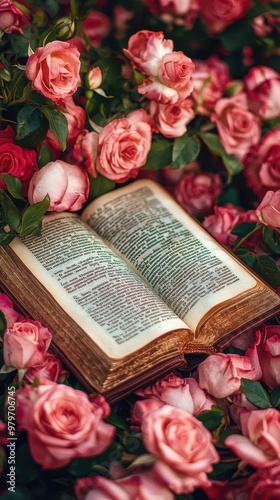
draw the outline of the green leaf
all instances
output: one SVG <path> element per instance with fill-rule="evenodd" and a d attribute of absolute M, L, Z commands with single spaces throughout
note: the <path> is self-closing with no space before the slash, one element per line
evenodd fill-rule
<path fill-rule="evenodd" d="M 21 226 L 19 234 L 20 237 L 24 237 L 30 234 L 35 231 L 41 223 L 44 216 L 49 206 L 50 200 L 47 194 L 42 201 L 29 206 L 23 213 Z"/>
<path fill-rule="evenodd" d="M 231 52 L 234 51 L 241 50 L 243 47 L 248 45 L 251 46 L 254 44 L 255 35 L 253 30 L 249 23 L 245 20 L 243 20 L 238 22 L 231 25 L 219 35 L 219 37 L 224 47 Z M 235 34 L 238 33 L 238 36 Z"/>
<path fill-rule="evenodd" d="M 233 228 L 231 232 L 232 234 L 244 237 L 254 229 L 256 225 L 256 222 L 242 222 Z"/>
<path fill-rule="evenodd" d="M 233 176 L 238 174 L 243 171 L 243 166 L 241 162 L 236 158 L 236 156 L 225 153 L 221 157 L 224 164 L 226 168 L 230 178 Z"/>
<path fill-rule="evenodd" d="M 152 142 L 152 145 L 148 155 L 146 164 L 143 168 L 145 169 L 158 170 L 162 169 L 170 164 L 172 160 L 172 142 L 165 140 L 157 140 Z"/>
<path fill-rule="evenodd" d="M 263 227 L 263 233 L 264 241 L 271 251 L 278 255 L 280 255 L 280 235 L 279 230 L 274 230 L 267 227 Z"/>
<path fill-rule="evenodd" d="M 7 233 L 6 232 L 0 233 L 0 246 L 8 245 L 16 236 L 16 233 L 11 231 Z"/>
<path fill-rule="evenodd" d="M 3 311 L 0 310 L 0 337 L 3 337 L 5 331 L 7 327 L 7 323 L 6 318 L 3 312 Z"/>
<path fill-rule="evenodd" d="M 269 284 L 274 288 L 278 288 L 280 285 L 280 271 L 279 267 L 273 258 L 269 256 L 263 256 L 261 255 L 257 257 L 256 262 L 254 266 L 254 270 Z"/>
<path fill-rule="evenodd" d="M 128 425 L 124 422 L 123 418 L 119 417 L 119 416 L 113 408 L 110 414 L 106 419 L 106 423 L 107 422 L 113 425 L 117 428 L 121 430 L 126 431 L 129 429 Z"/>
<path fill-rule="evenodd" d="M 196 418 L 201 421 L 206 428 L 211 432 L 220 427 L 222 423 L 225 416 L 225 415 L 224 411 L 220 408 L 215 406 L 210 410 L 208 411 L 204 411 L 197 416 Z"/>
<path fill-rule="evenodd" d="M 88 178 L 90 179 L 90 191 L 89 200 L 95 199 L 96 198 L 108 192 L 112 191 L 115 187 L 115 182 L 101 175 L 98 175 L 98 177 L 93 179 L 92 177 Z"/>
<path fill-rule="evenodd" d="M 217 134 L 205 133 L 199 133 L 198 135 L 203 141 L 206 145 L 210 151 L 218 156 L 222 156 L 226 153 L 224 148 L 221 143 Z"/>
<path fill-rule="evenodd" d="M 272 406 L 270 400 L 269 396 L 267 392 L 264 388 L 259 382 L 242 378 L 241 381 L 240 390 L 252 404 L 262 409 L 270 408 Z"/>
<path fill-rule="evenodd" d="M 41 168 L 51 161 L 53 161 L 53 157 L 51 152 L 48 147 L 44 144 L 42 144 L 39 151 L 38 158 L 38 164 L 39 168 Z"/>
<path fill-rule="evenodd" d="M 176 169 L 187 165 L 197 158 L 200 151 L 200 145 L 199 141 L 196 136 L 190 136 L 186 133 L 181 137 L 175 139 L 174 144 L 172 155 L 172 160 L 171 169 Z"/>
<path fill-rule="evenodd" d="M 212 472 L 208 474 L 208 477 L 213 480 L 217 480 L 222 481 L 228 480 L 234 473 L 236 471 L 238 463 L 237 459 L 236 462 L 226 463 L 221 462 L 217 464 L 214 465 L 213 470 Z"/>
<path fill-rule="evenodd" d="M 0 176 L 6 184 L 8 191 L 14 198 L 24 200 L 22 183 L 21 182 L 18 178 L 13 176 L 9 174 L 4 174 L 6 175 L 0 175 Z"/>
<path fill-rule="evenodd" d="M 49 125 L 47 120 L 38 108 L 30 105 L 22 107 L 17 116 L 17 122 L 15 142 L 23 147 L 34 149 L 43 141 L 49 128 Z"/>
<path fill-rule="evenodd" d="M 249 267 L 254 268 L 255 262 L 256 264 L 257 257 L 256 255 L 244 248 L 238 248 L 235 252 L 237 256 L 245 262 Z"/>
<path fill-rule="evenodd" d="M 280 409 L 280 385 L 276 387 L 275 387 L 271 393 L 270 398 L 271 398 L 271 402 L 274 408 Z"/>
<path fill-rule="evenodd" d="M 79 19 L 80 20 L 84 20 L 89 14 L 92 10 L 97 1 L 98 0 L 70 0 L 71 12 L 72 16 Z"/>
<path fill-rule="evenodd" d="M 58 140 L 62 151 L 65 151 L 66 147 L 66 141 L 68 133 L 68 127 L 67 120 L 64 114 L 57 109 L 44 106 L 40 108 L 43 114 L 48 121 L 49 125 L 51 131 Z"/>
<path fill-rule="evenodd" d="M 0 203 L 2 207 L 3 211 L 4 219 L 9 226 L 10 226 L 11 232 L 13 232 L 17 230 L 19 226 L 21 219 L 21 215 L 19 211 L 11 199 L 6 193 L 5 191 L 1 189 L 0 192 Z"/>

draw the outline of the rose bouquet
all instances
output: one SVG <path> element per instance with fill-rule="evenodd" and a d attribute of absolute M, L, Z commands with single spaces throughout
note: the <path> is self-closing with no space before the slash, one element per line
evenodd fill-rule
<path fill-rule="evenodd" d="M 206 229 L 277 290 L 280 285 L 279 257 L 280 199 L 280 107 L 279 103 L 280 81 L 280 4 L 274 0 L 212 0 L 210 9 L 207 0 L 47 0 L 0 1 L 0 245 L 7 245 L 15 238 L 33 234 L 39 238 L 43 216 L 48 211 L 79 211 L 93 199 L 137 178 L 149 177 L 164 185 L 186 211 L 198 218 Z M 51 333 L 34 318 L 20 316 L 7 296 L 0 294 L 0 327 L 3 343 L 1 374 L 0 467 L 3 481 L 2 498 L 35 499 L 125 499 L 258 498 L 278 498 L 280 491 L 280 329 L 276 317 L 251 335 L 239 339 L 225 353 L 209 356 L 195 371 L 173 373 L 112 407 L 99 395 L 88 395 L 51 350 Z"/>

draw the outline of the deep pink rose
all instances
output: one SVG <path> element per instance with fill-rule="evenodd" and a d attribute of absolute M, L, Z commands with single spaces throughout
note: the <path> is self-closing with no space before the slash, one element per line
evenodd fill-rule
<path fill-rule="evenodd" d="M 215 122 L 218 130 L 220 140 L 227 153 L 236 155 L 239 160 L 242 160 L 251 146 L 257 144 L 261 136 L 260 121 L 258 117 L 249 111 L 247 99 L 245 93 L 240 93 L 228 98 L 223 98 L 218 100 L 215 106 L 214 111 L 211 116 L 211 120 Z"/>
<path fill-rule="evenodd" d="M 16 321 L 21 321 L 23 318 L 18 312 L 14 310 L 14 307 L 12 302 L 5 294 L 0 292 L 0 310 L 4 315 L 6 320 L 7 326 L 7 328 L 11 327 Z"/>
<path fill-rule="evenodd" d="M 217 353 L 210 356 L 198 365 L 198 380 L 199 386 L 207 391 L 211 395 L 217 398 L 222 398 L 230 396 L 237 393 L 240 390 L 241 378 L 246 378 L 252 380 L 256 380 L 256 372 L 251 361 L 248 357 L 235 354 L 231 354 Z"/>
<path fill-rule="evenodd" d="M 89 132 L 88 130 L 84 129 L 79 135 L 76 140 L 73 151 L 73 155 L 74 159 L 78 161 L 88 173 L 93 178 L 97 177 L 96 166 L 96 160 L 98 152 L 99 135 L 95 132 Z"/>
<path fill-rule="evenodd" d="M 58 105 L 62 104 L 74 94 L 81 82 L 79 73 L 80 69 L 80 55 L 76 47 L 68 42 L 60 41 L 48 42 L 44 47 L 39 47 L 28 59 L 26 65 L 26 75 L 28 79 L 32 81 L 33 88 L 45 96 L 53 101 Z"/>
<path fill-rule="evenodd" d="M 84 128 L 85 124 L 86 116 L 86 112 L 81 106 L 77 106 L 74 102 L 73 98 L 69 98 L 60 109 L 63 113 L 67 120 L 68 132 L 66 141 L 68 146 L 73 147 L 77 138 Z M 46 137 L 49 142 L 51 147 L 61 152 L 61 147 L 58 140 L 50 130 L 49 130 Z"/>
<path fill-rule="evenodd" d="M 249 357 L 252 363 L 259 372 L 259 377 L 271 390 L 280 384 L 280 325 L 269 325 L 268 326 L 264 326 L 262 330 L 258 330 L 255 335 L 255 341 L 246 351 L 246 356 Z"/>
<path fill-rule="evenodd" d="M 227 204 L 223 206 L 214 206 L 214 214 L 206 216 L 202 224 L 205 229 L 221 243 L 224 244 L 233 243 L 236 238 L 236 236 L 230 234 L 233 228 L 238 224 L 242 222 L 257 222 L 257 217 L 254 210 L 243 211 L 242 207 L 238 207 L 231 204 Z"/>
<path fill-rule="evenodd" d="M 44 359 L 44 355 L 48 349 L 51 341 L 52 336 L 46 327 L 42 326 L 40 322 L 29 319 L 26 319 L 22 321 L 13 323 L 13 325 L 6 329 L 4 336 L 4 343 L 3 347 L 4 361 L 6 365 L 19 369 L 33 367 L 42 364 Z"/>
<path fill-rule="evenodd" d="M 201 10 L 201 16 L 207 27 L 210 33 L 221 33 L 228 26 L 244 16 L 248 10 L 251 4 L 251 0 L 212 0 L 211 4 L 211 8 L 209 8 L 209 0 L 200 0 Z"/>
<path fill-rule="evenodd" d="M 168 405 L 164 405 L 159 408 L 145 415 L 142 421 L 141 427 L 145 448 L 157 457 L 153 470 L 156 475 L 173 491 L 178 494 L 185 493 L 190 493 L 197 488 L 209 483 L 207 473 L 212 471 L 212 464 L 219 462 L 219 455 L 212 444 L 210 432 L 192 415 L 178 408 Z"/>
<path fill-rule="evenodd" d="M 164 39 L 164 36 L 162 32 L 156 32 L 145 30 L 137 32 L 129 38 L 127 49 L 124 49 L 124 53 L 131 61 L 135 68 L 145 74 L 150 75 L 157 76 L 163 56 L 173 51 L 173 41 Z"/>
<path fill-rule="evenodd" d="M 142 109 L 129 113 L 126 118 L 115 119 L 103 128 L 99 136 L 98 153 L 96 164 L 96 170 L 101 174 L 110 179 L 120 183 L 132 178 L 136 177 L 140 168 L 145 165 L 148 153 L 151 147 L 152 130 L 149 122 L 151 117 Z"/>
<path fill-rule="evenodd" d="M 278 500 L 280 497 L 280 464 L 278 464 L 265 468 L 260 468 L 253 474 L 249 477 L 246 485 L 243 489 L 244 493 L 248 495 L 248 500 Z"/>
<path fill-rule="evenodd" d="M 213 207 L 217 202 L 218 197 L 222 191 L 222 185 L 221 180 L 218 174 L 211 174 L 204 172 L 198 173 L 186 173 L 180 181 L 175 191 L 175 195 L 177 200 L 186 211 L 194 215 L 205 215 L 212 211 Z"/>
<path fill-rule="evenodd" d="M 175 186 L 176 186 L 185 174 L 186 172 L 191 173 L 199 173 L 201 170 L 200 166 L 196 160 L 195 160 L 190 163 L 178 169 L 171 169 L 170 166 L 165 167 L 161 172 L 163 177 L 163 181 L 166 186 L 164 187 L 169 188 Z"/>
<path fill-rule="evenodd" d="M 75 485 L 75 492 L 78 500 L 151 500 L 155 499 L 162 500 L 174 500 L 174 495 L 153 475 L 152 470 L 148 472 L 142 472 L 141 474 L 129 476 L 121 479 L 113 480 L 107 479 L 101 476 L 89 477 L 78 479 Z"/>
<path fill-rule="evenodd" d="M 257 145 L 251 148 L 244 160 L 244 172 L 249 187 L 253 190 L 260 200 L 263 198 L 268 190 L 276 191 L 280 189 L 280 129 L 276 128 L 265 134 Z"/>
<path fill-rule="evenodd" d="M 261 468 L 280 463 L 280 412 L 272 407 L 268 409 L 251 411 L 245 409 L 240 412 L 240 424 L 242 435 L 232 434 L 225 439 L 225 445 L 231 449 L 241 460 L 255 468 Z"/>
<path fill-rule="evenodd" d="M 159 104 L 154 101 L 151 101 L 150 106 L 150 111 L 151 115 L 154 119 L 157 130 L 159 132 L 163 135 L 168 138 L 174 138 L 182 136 L 187 130 L 186 125 L 194 118 L 195 114 L 193 108 L 192 101 L 189 99 L 185 99 L 184 101 L 176 104 Z"/>
<path fill-rule="evenodd" d="M 210 410 L 215 403 L 212 399 L 208 397 L 200 387 L 195 379 L 191 377 L 187 378 L 180 378 L 172 374 L 170 374 L 152 385 L 140 390 L 136 391 L 136 394 L 147 398 L 151 398 L 181 409 L 186 411 L 189 413 L 196 415 L 205 410 Z"/>
<path fill-rule="evenodd" d="M 57 212 L 70 211 L 77 211 L 81 209 L 83 204 L 87 200 L 89 192 L 89 180 L 86 172 L 76 165 L 72 165 L 59 160 L 49 163 L 33 175 L 29 186 L 28 197 L 30 204 L 33 204 L 43 200 L 48 193 L 50 200 L 50 204 L 48 210 Z"/>
<path fill-rule="evenodd" d="M 114 438 L 115 428 L 111 425 L 104 422 L 104 403 L 109 407 L 101 395 L 98 400 L 90 401 L 86 393 L 63 384 L 50 383 L 49 385 L 45 384 L 35 388 L 28 386 L 18 391 L 16 396 L 17 404 L 16 416 L 19 430 L 27 430 L 30 450 L 34 460 L 47 469 L 55 469 L 65 466 L 73 459 L 93 456 L 101 454 L 111 443 Z"/>
<path fill-rule="evenodd" d="M 209 115 L 213 110 L 216 103 L 221 97 L 226 88 L 227 84 L 231 81 L 227 64 L 219 59 L 215 54 L 205 61 L 195 60 L 195 70 L 192 77 L 194 87 L 191 98 L 195 100 L 198 114 Z"/>
<path fill-rule="evenodd" d="M 28 369 L 23 378 L 33 385 L 35 379 L 47 381 L 48 380 L 58 383 L 63 383 L 68 376 L 68 372 L 62 368 L 60 360 L 50 351 L 49 351 L 44 354 L 43 362 L 40 364 Z"/>
<path fill-rule="evenodd" d="M 4 130 L 0 130 L 0 175 L 10 174 L 19 179 L 23 183 L 24 191 L 25 193 L 27 191 L 29 180 L 38 168 L 36 150 L 24 148 L 14 143 L 15 134 L 12 128 L 8 125 Z M 5 189 L 7 188 L 3 179 L 0 179 L 0 188 Z"/>
<path fill-rule="evenodd" d="M 280 105 L 278 96 L 280 91 L 280 74 L 268 67 L 264 66 L 254 66 L 244 78 L 245 91 L 248 97 L 249 108 L 263 119 L 267 120 L 275 118 L 280 115 Z"/>
<path fill-rule="evenodd" d="M 280 190 L 275 191 L 277 192 L 271 191 L 267 191 L 263 199 L 256 209 L 256 214 L 258 218 L 261 223 L 272 228 L 280 228 Z"/>
<path fill-rule="evenodd" d="M 21 34 L 23 34 L 22 28 L 26 27 L 29 23 L 29 19 L 23 13 L 20 9 L 16 7 L 16 5 L 9 0 L 1 0 L 0 5 L 0 32 L 2 31 L 9 34 L 15 31 Z"/>

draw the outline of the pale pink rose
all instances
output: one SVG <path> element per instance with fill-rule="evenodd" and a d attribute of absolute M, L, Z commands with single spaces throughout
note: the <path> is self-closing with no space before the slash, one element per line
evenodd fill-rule
<path fill-rule="evenodd" d="M 35 379 L 40 380 L 38 381 L 44 380 L 44 381 L 48 380 L 58 383 L 63 383 L 67 377 L 69 373 L 65 370 L 63 368 L 59 359 L 50 351 L 49 351 L 44 354 L 43 362 L 40 364 L 30 368 L 25 372 L 24 377 L 25 380 L 32 384 L 34 383 Z"/>
<path fill-rule="evenodd" d="M 251 6 L 251 0 L 212 0 L 211 4 L 211 8 L 209 8 L 209 0 L 200 0 L 201 10 L 201 16 L 208 29 L 209 33 L 220 33 L 225 30 L 225 28 L 239 19 L 243 17 Z"/>
<path fill-rule="evenodd" d="M 212 471 L 212 464 L 219 462 L 219 456 L 212 443 L 211 433 L 195 417 L 181 409 L 166 405 L 164 405 L 159 408 L 145 415 L 142 421 L 141 427 L 145 448 L 158 458 L 154 465 L 152 470 L 171 490 L 178 494 L 185 493 L 190 493 L 197 488 L 209 483 L 207 473 Z"/>
<path fill-rule="evenodd" d="M 22 28 L 25 28 L 29 23 L 28 17 L 24 15 L 22 11 L 13 3 L 9 0 L 1 0 L 0 5 L 0 32 L 2 31 L 9 34 L 15 31 L 19 33 L 19 34 L 23 34 Z"/>
<path fill-rule="evenodd" d="M 189 98 L 177 104 L 159 104 L 154 101 L 151 101 L 150 106 L 150 113 L 154 120 L 158 131 L 163 135 L 168 138 L 174 138 L 182 136 L 187 130 L 187 124 L 194 118 L 195 114 L 193 109 L 192 102 Z"/>
<path fill-rule="evenodd" d="M 68 132 L 66 142 L 68 146 L 73 147 L 78 136 L 83 130 L 85 125 L 86 116 L 86 112 L 81 106 L 77 106 L 74 102 L 73 98 L 69 98 L 60 109 L 63 113 L 67 120 Z M 50 146 L 61 153 L 61 147 L 58 140 L 49 129 L 46 138 Z"/>
<path fill-rule="evenodd" d="M 76 47 L 68 42 L 60 41 L 54 41 L 46 44 L 44 47 L 39 47 L 28 59 L 26 65 L 26 76 L 32 83 L 34 89 L 53 101 L 58 105 L 62 104 L 74 94 L 81 82 L 79 73 L 80 69 L 80 55 Z"/>
<path fill-rule="evenodd" d="M 216 103 L 221 97 L 226 88 L 227 84 L 231 81 L 227 64 L 219 59 L 216 55 L 214 55 L 204 61 L 194 60 L 195 68 L 192 78 L 193 84 L 194 86 L 192 96 L 197 106 L 197 113 L 205 115 L 209 115 L 213 110 Z"/>
<path fill-rule="evenodd" d="M 114 438 L 115 428 L 103 421 L 104 411 L 99 401 L 89 401 L 87 394 L 64 384 L 48 383 L 35 388 L 27 386 L 16 393 L 17 408 L 16 415 L 19 430 L 27 431 L 30 451 L 35 461 L 42 465 L 46 469 L 55 469 L 66 466 L 72 459 L 100 455 L 111 443 Z"/>
<path fill-rule="evenodd" d="M 136 394 L 147 398 L 151 398 L 181 409 L 186 411 L 191 414 L 196 415 L 205 410 L 210 410 L 215 403 L 213 399 L 209 398 L 203 390 L 199 386 L 196 380 L 192 377 L 186 378 L 180 378 L 173 374 L 170 374 L 152 385 L 140 390 L 136 391 Z"/>
<path fill-rule="evenodd" d="M 75 485 L 75 493 L 78 500 L 163 500 L 173 500 L 174 496 L 153 474 L 151 470 L 147 472 L 142 472 L 141 474 L 133 475 L 121 479 L 113 480 L 107 479 L 101 476 L 89 477 L 78 479 Z"/>
<path fill-rule="evenodd" d="M 175 190 L 175 196 L 180 205 L 188 212 L 194 215 L 205 215 L 212 211 L 213 207 L 217 202 L 218 197 L 222 191 L 222 185 L 221 180 L 218 174 L 211 174 L 204 172 L 197 173 L 185 173 Z"/>
<path fill-rule="evenodd" d="M 257 145 L 251 148 L 244 160 L 244 173 L 246 177 L 248 185 L 254 192 L 260 200 L 264 197 L 267 191 L 276 191 L 280 189 L 280 129 L 276 128 L 265 134 Z"/>
<path fill-rule="evenodd" d="M 42 326 L 40 322 L 29 319 L 25 319 L 20 322 L 16 322 L 5 330 L 3 347 L 4 361 L 6 365 L 19 369 L 33 367 L 42 364 L 44 359 L 44 356 L 50 345 L 52 336 L 48 329 L 46 327 Z"/>
<path fill-rule="evenodd" d="M 253 474 L 248 478 L 247 485 L 243 489 L 244 492 L 248 494 L 248 500 L 278 500 L 280 497 L 280 464 L 278 463 L 266 468 L 260 468 Z M 244 495 L 244 499 L 246 498 Z"/>
<path fill-rule="evenodd" d="M 280 105 L 279 101 L 280 83 L 280 74 L 268 67 L 264 66 L 254 66 L 244 78 L 244 87 L 246 94 L 247 92 L 249 106 L 250 110 L 259 115 L 262 119 L 267 120 L 275 118 L 280 115 Z"/>
<path fill-rule="evenodd" d="M 246 351 L 246 356 L 250 358 L 252 363 L 260 370 L 260 377 L 265 384 L 271 389 L 275 388 L 278 385 L 280 385 L 280 325 L 269 325 L 263 327 L 263 329 L 257 331 L 255 341 Z"/>
<path fill-rule="evenodd" d="M 14 310 L 14 307 L 12 302 L 5 294 L 0 292 L 0 311 L 3 312 L 7 324 L 7 328 L 11 327 L 16 321 L 21 321 L 23 318 L 18 312 Z"/>
<path fill-rule="evenodd" d="M 240 93 L 228 98 L 222 98 L 218 100 L 215 106 L 214 111 L 211 116 L 211 120 L 215 122 L 218 130 L 220 140 L 225 149 L 228 154 L 233 154 L 240 160 L 242 160 L 248 151 L 250 147 L 258 143 L 261 135 L 261 126 L 259 118 L 249 111 L 246 93 Z"/>
<path fill-rule="evenodd" d="M 88 86 L 90 90 L 95 90 L 99 88 L 102 82 L 102 73 L 100 68 L 98 67 L 94 67 L 92 68 L 91 68 L 87 76 Z"/>
<path fill-rule="evenodd" d="M 235 394 L 239 391 L 241 383 L 241 378 L 246 378 L 252 380 L 256 380 L 256 372 L 249 357 L 232 354 L 217 353 L 210 356 L 198 365 L 198 382 L 200 387 L 205 390 L 211 395 L 216 398 L 224 398 Z"/>
<path fill-rule="evenodd" d="M 242 435 L 232 434 L 225 439 L 225 445 L 231 449 L 241 460 L 255 468 L 262 468 L 274 465 L 280 463 L 280 412 L 272 407 L 268 409 L 251 411 L 245 409 L 240 412 L 240 424 Z"/>
<path fill-rule="evenodd" d="M 151 147 L 152 130 L 149 121 L 151 117 L 142 109 L 127 115 L 127 117 L 114 120 L 104 127 L 99 136 L 98 153 L 96 161 L 96 169 L 99 173 L 112 180 L 120 183 L 137 176 L 140 168 L 145 165 L 148 153 Z"/>
<path fill-rule="evenodd" d="M 267 191 L 263 199 L 256 209 L 256 214 L 258 218 L 261 223 L 272 228 L 280 228 L 280 190 L 274 191 Z"/>
<path fill-rule="evenodd" d="M 135 68 L 145 74 L 150 75 L 157 76 L 158 74 L 162 59 L 165 55 L 173 51 L 173 41 L 164 39 L 164 36 L 162 32 L 156 32 L 145 30 L 141 30 L 130 37 L 128 43 L 128 48 L 123 50 L 126 57 L 130 59 Z"/>
<path fill-rule="evenodd" d="M 33 175 L 29 186 L 28 195 L 29 203 L 32 204 L 42 201 L 48 193 L 50 200 L 49 211 L 63 212 L 64 211 L 77 211 L 81 209 L 83 204 L 87 200 L 89 192 L 89 181 L 87 173 L 77 166 L 69 164 L 60 160 L 56 160 L 47 164 L 41 169 Z"/>
<path fill-rule="evenodd" d="M 223 244 L 232 244 L 237 237 L 230 234 L 233 228 L 238 224 L 242 222 L 256 222 L 257 218 L 254 210 L 249 210 L 244 212 L 242 208 L 235 206 L 231 204 L 226 204 L 222 206 L 214 206 L 214 214 L 209 215 L 205 217 L 202 224 L 205 229 L 216 239 Z"/>

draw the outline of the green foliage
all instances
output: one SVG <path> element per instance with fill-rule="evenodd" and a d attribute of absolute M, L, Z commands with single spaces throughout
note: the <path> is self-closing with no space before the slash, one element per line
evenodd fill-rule
<path fill-rule="evenodd" d="M 163 139 L 161 140 L 156 140 L 152 142 L 151 148 L 148 154 L 147 160 L 145 165 L 143 168 L 145 169 L 158 170 L 162 169 L 170 164 L 172 160 L 172 143 L 167 140 Z"/>
<path fill-rule="evenodd" d="M 48 121 L 49 127 L 51 131 L 58 140 L 62 151 L 65 151 L 66 147 L 66 141 L 68 133 L 68 129 L 67 120 L 64 114 L 57 109 L 45 106 L 40 108 L 42 113 Z"/>
<path fill-rule="evenodd" d="M 84 20 L 89 14 L 92 10 L 94 6 L 97 2 L 97 0 L 70 0 L 71 12 L 72 16 L 80 20 Z"/>
<path fill-rule="evenodd" d="M 39 168 L 41 168 L 53 160 L 52 154 L 48 147 L 44 144 L 42 144 L 39 150 L 38 157 L 38 164 Z"/>
<path fill-rule="evenodd" d="M 242 222 L 234 227 L 231 232 L 231 234 L 232 234 L 243 237 L 245 236 L 255 229 L 257 223 L 255 222 Z"/>
<path fill-rule="evenodd" d="M 274 254 L 279 255 L 280 255 L 280 233 L 278 229 L 276 230 L 271 229 L 265 226 L 263 229 L 263 233 L 264 241 L 268 247 Z"/>
<path fill-rule="evenodd" d="M 274 259 L 272 257 L 265 255 L 261 255 L 259 256 L 243 248 L 238 248 L 235 252 L 238 257 L 240 258 L 270 285 L 275 288 L 278 288 L 280 285 L 280 270 Z"/>
<path fill-rule="evenodd" d="M 25 147 L 33 149 L 40 145 L 43 140 L 44 139 L 49 128 L 49 124 L 46 118 L 39 108 L 31 105 L 25 105 L 19 112 L 17 116 L 17 120 L 16 135 L 15 139 L 16 143 L 23 147 Z"/>
<path fill-rule="evenodd" d="M 274 408 L 279 409 L 280 411 L 280 385 L 279 385 L 273 389 L 270 396 L 271 402 Z"/>
<path fill-rule="evenodd" d="M 41 224 L 43 218 L 49 206 L 50 199 L 47 194 L 43 200 L 27 207 L 25 211 L 23 212 L 21 224 L 19 231 L 19 236 L 24 237 L 36 231 L 36 233 Z"/>
<path fill-rule="evenodd" d="M 260 382 L 243 378 L 241 380 L 240 390 L 246 397 L 250 402 L 259 408 L 263 409 L 270 408 L 272 405 L 270 400 L 269 395 Z"/>
<path fill-rule="evenodd" d="M 238 174 L 243 171 L 243 166 L 241 162 L 237 159 L 235 155 L 227 154 L 219 139 L 218 135 L 210 133 L 199 133 L 198 135 L 206 145 L 211 153 L 216 155 L 221 158 L 226 169 L 229 177 L 229 182 L 233 176 Z"/>
<path fill-rule="evenodd" d="M 4 181 L 7 187 L 8 191 L 13 198 L 21 200 L 24 200 L 23 191 L 23 187 L 21 181 L 17 178 L 9 174 L 4 174 L 6 175 L 0 175 L 0 176 Z"/>
<path fill-rule="evenodd" d="M 172 153 L 172 160 L 171 169 L 177 169 L 187 165 L 196 159 L 199 153 L 200 149 L 200 145 L 199 141 L 196 136 L 189 136 L 187 133 L 182 136 L 175 139 L 174 141 L 174 145 Z"/>
<path fill-rule="evenodd" d="M 90 201 L 108 192 L 109 192 L 115 188 L 115 182 L 111 180 L 106 178 L 100 174 L 95 178 L 90 177 L 90 188 L 89 201 Z"/>
<path fill-rule="evenodd" d="M 200 413 L 197 417 L 197 419 L 201 421 L 207 429 L 211 432 L 217 429 L 224 423 L 225 423 L 225 414 L 223 410 L 219 407 L 218 406 L 214 406 L 208 411 L 204 411 Z"/>
<path fill-rule="evenodd" d="M 5 316 L 3 312 L 3 311 L 0 310 L 0 337 L 3 337 L 5 331 L 7 327 L 7 324 Z"/>

